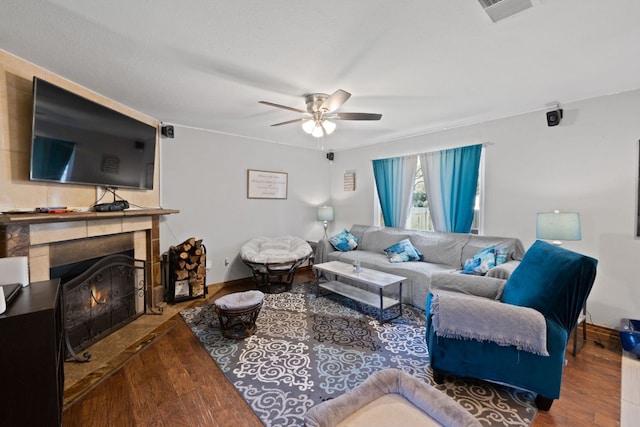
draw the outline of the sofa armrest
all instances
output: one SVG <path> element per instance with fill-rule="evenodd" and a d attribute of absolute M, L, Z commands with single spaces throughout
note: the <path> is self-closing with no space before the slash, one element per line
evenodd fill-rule
<path fill-rule="evenodd" d="M 320 239 L 317 244 L 314 262 L 316 264 L 320 264 L 328 261 L 327 256 L 328 252 L 332 252 L 335 250 L 331 244 L 328 239 Z"/>
<path fill-rule="evenodd" d="M 508 280 L 511 275 L 515 269 L 520 264 L 520 260 L 511 260 L 499 265 L 492 268 L 486 273 L 486 277 L 498 278 Z"/>
<path fill-rule="evenodd" d="M 454 273 L 436 273 L 432 275 L 430 287 L 431 291 L 438 290 L 442 290 L 455 292 L 497 300 L 501 298 L 506 282 L 504 279 L 494 278 L 483 276 L 477 276 Z"/>

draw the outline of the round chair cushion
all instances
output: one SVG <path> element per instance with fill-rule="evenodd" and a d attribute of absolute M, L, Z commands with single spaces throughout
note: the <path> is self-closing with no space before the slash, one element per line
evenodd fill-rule
<path fill-rule="evenodd" d="M 262 303 L 264 296 L 263 292 L 256 290 L 249 290 L 251 291 L 239 292 L 226 295 L 217 299 L 214 304 L 222 310 L 240 310 L 252 307 Z"/>
<path fill-rule="evenodd" d="M 242 246 L 240 251 L 240 255 L 243 260 L 255 263 L 284 263 L 291 262 L 308 257 L 312 252 L 311 246 L 303 239 L 293 236 L 281 236 L 279 237 L 258 237 L 251 240 Z"/>

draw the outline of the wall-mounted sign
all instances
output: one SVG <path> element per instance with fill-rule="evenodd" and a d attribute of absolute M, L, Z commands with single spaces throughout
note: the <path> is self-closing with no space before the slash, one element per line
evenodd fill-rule
<path fill-rule="evenodd" d="M 356 177 L 355 171 L 346 171 L 344 175 L 344 191 L 355 191 L 355 187 Z"/>
<path fill-rule="evenodd" d="M 279 172 L 256 170 L 249 170 L 247 172 L 247 198 L 264 199 L 287 199 L 288 179 L 288 174 L 284 172 Z"/>

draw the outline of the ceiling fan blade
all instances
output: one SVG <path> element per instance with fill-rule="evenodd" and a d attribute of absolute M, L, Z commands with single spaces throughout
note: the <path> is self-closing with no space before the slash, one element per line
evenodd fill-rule
<path fill-rule="evenodd" d="M 304 118 L 300 118 L 287 121 L 274 124 L 270 125 L 273 127 L 274 126 L 279 126 L 294 123 L 300 122 L 309 119 L 302 117 Z"/>
<path fill-rule="evenodd" d="M 336 91 L 324 101 L 320 107 L 320 110 L 324 110 L 326 112 L 333 112 L 341 106 L 350 98 L 351 94 L 341 89 L 339 89 Z"/>
<path fill-rule="evenodd" d="M 350 113 L 346 112 L 344 113 L 337 113 L 333 119 L 340 120 L 380 120 L 383 114 L 369 113 Z"/>
<path fill-rule="evenodd" d="M 295 112 L 302 113 L 307 113 L 307 111 L 296 108 L 286 106 L 269 102 L 267 101 L 259 101 L 259 103 L 267 105 L 278 108 L 284 109 Z"/>

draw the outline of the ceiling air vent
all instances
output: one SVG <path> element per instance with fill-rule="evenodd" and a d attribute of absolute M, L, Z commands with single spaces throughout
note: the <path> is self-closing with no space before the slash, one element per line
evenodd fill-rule
<path fill-rule="evenodd" d="M 494 23 L 514 15 L 533 6 L 531 0 L 478 0 L 481 5 Z"/>

